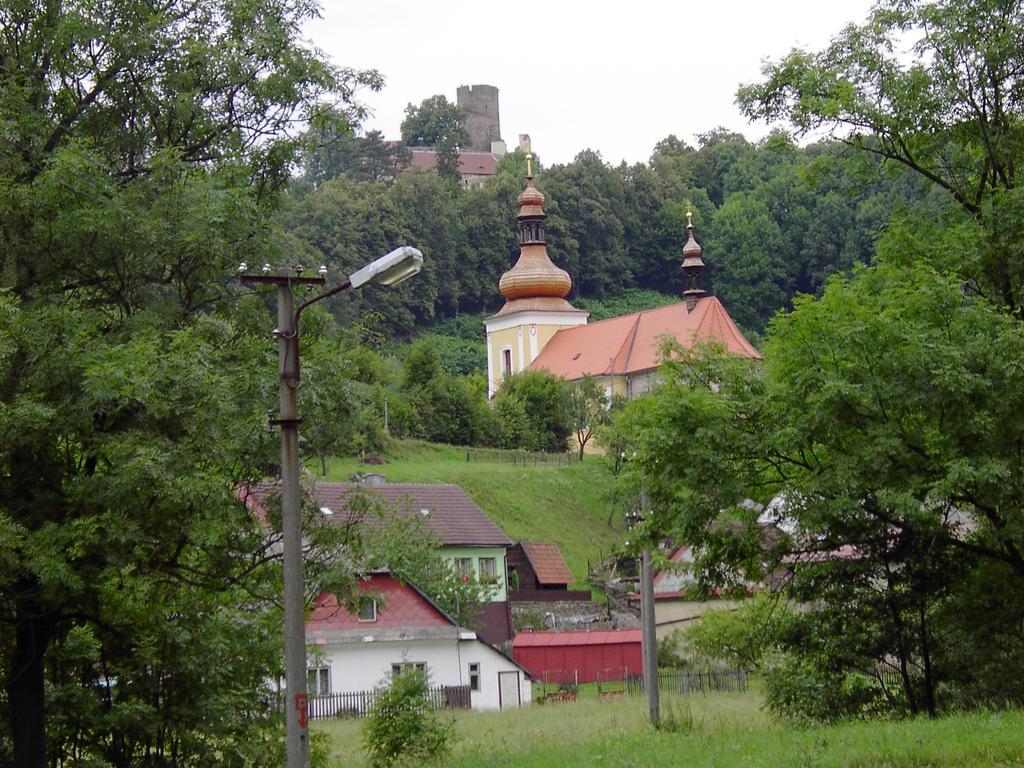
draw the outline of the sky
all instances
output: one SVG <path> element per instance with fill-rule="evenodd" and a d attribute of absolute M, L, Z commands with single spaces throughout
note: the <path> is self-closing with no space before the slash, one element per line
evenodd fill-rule
<path fill-rule="evenodd" d="M 487 84 L 498 87 L 501 136 L 512 150 L 521 134 L 530 134 L 533 150 L 545 165 L 570 162 L 582 149 L 596 149 L 609 164 L 647 162 L 656 143 L 671 134 L 696 146 L 696 136 L 721 125 L 754 141 L 768 134 L 769 126 L 746 121 L 734 103 L 738 85 L 758 81 L 763 62 L 780 58 L 795 47 L 819 50 L 848 23 L 865 21 L 872 0 L 780 0 L 772 1 L 710 0 L 701 4 L 646 0 L 622 0 L 618 2 L 563 0 L 518 3 L 454 0 L 325 0 L 321 19 L 308 23 L 304 35 L 337 66 L 378 70 L 386 80 L 382 92 L 361 92 L 357 98 L 373 113 L 363 128 L 381 131 L 387 139 L 398 139 L 406 105 L 441 93 L 454 103 L 459 85 Z"/>

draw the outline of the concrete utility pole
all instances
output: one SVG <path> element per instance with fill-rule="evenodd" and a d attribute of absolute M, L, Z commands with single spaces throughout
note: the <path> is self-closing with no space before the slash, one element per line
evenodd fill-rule
<path fill-rule="evenodd" d="M 649 709 L 649 715 L 652 725 L 657 729 L 660 724 L 660 697 L 658 673 L 656 628 L 654 606 L 653 575 L 651 561 L 651 550 L 646 546 L 642 553 L 641 564 L 641 606 L 643 674 Z"/>
<path fill-rule="evenodd" d="M 321 266 L 316 277 L 301 277 L 302 268 L 297 266 L 291 274 L 273 274 L 269 264 L 263 266 L 262 275 L 250 275 L 244 262 L 238 267 L 243 285 L 275 285 L 277 290 L 277 328 L 273 334 L 278 340 L 279 362 L 279 417 L 271 422 L 281 428 L 281 457 L 282 553 L 284 588 L 284 635 L 285 675 L 288 698 L 285 704 L 287 768 L 307 768 L 309 764 L 308 702 L 304 616 L 305 607 L 300 496 L 300 466 L 299 462 L 297 394 L 300 372 L 299 321 L 302 311 L 310 305 L 347 289 L 375 283 L 387 286 L 394 285 L 419 272 L 422 267 L 422 253 L 410 246 L 403 246 L 353 273 L 350 278 L 305 302 L 293 312 L 292 286 L 317 286 L 326 283 L 327 267 Z"/>

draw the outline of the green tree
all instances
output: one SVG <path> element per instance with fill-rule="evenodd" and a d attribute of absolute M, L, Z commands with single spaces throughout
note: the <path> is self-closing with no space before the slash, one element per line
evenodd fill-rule
<path fill-rule="evenodd" d="M 508 447 L 519 447 L 538 451 L 561 452 L 566 451 L 572 428 L 569 390 L 565 380 L 543 371 L 525 371 L 505 379 L 495 398 L 495 409 L 501 421 Z"/>
<path fill-rule="evenodd" d="M 436 95 L 423 100 L 418 107 L 408 104 L 405 110 L 405 118 L 401 125 L 401 135 L 403 143 L 409 147 L 430 147 L 438 151 L 437 168 L 440 177 L 455 181 L 459 181 L 458 152 L 460 148 L 470 143 L 470 137 L 465 126 L 466 116 L 463 110 L 450 102 L 442 95 Z"/>
<path fill-rule="evenodd" d="M 240 260 L 275 260 L 275 236 L 269 220 L 302 142 L 291 130 L 298 121 L 340 125 L 357 121 L 361 110 L 337 95 L 381 83 L 377 75 L 331 68 L 300 42 L 299 29 L 315 8 L 304 2 L 125 2 L 113 4 L 15 2 L 0 9 L 0 227 L 5 245 L 0 272 L 1 355 L 0 528 L 5 545 L 0 577 L 0 663 L 7 695 L 6 726 L 15 766 L 38 768 L 67 757 L 66 746 L 76 744 L 80 757 L 120 765 L 161 763 L 174 753 L 180 764 L 274 762 L 274 752 L 255 747 L 274 735 L 258 704 L 257 679 L 269 672 L 262 598 L 268 575 L 264 537 L 234 497 L 234 488 L 265 460 L 264 386 L 256 379 L 272 369 L 245 327 L 232 319 L 224 284 Z M 49 664 L 74 647 L 73 665 Z"/>
<path fill-rule="evenodd" d="M 586 445 L 594 435 L 595 430 L 608 423 L 611 405 L 600 385 L 592 376 L 586 375 L 579 381 L 569 386 L 569 397 L 572 426 L 579 446 L 579 459 L 583 460 Z"/>
<path fill-rule="evenodd" d="M 946 192 L 961 210 L 983 225 L 988 246 L 977 260 L 960 260 L 968 274 L 990 298 L 1010 308 L 1019 308 L 1021 284 L 1019 241 L 1006 236 L 1008 223 L 1019 220 L 1020 204 L 1016 181 L 1022 143 L 1022 101 L 1016 78 L 1024 55 L 1018 42 L 1023 30 L 1020 3 L 1013 0 L 943 0 L 939 2 L 899 2 L 887 0 L 876 5 L 863 25 L 850 25 L 821 53 L 795 50 L 780 61 L 766 65 L 762 82 L 741 87 L 737 98 L 749 118 L 787 121 L 802 132 L 823 128 L 844 143 L 904 166 Z M 902 57 L 903 40 L 912 43 L 912 57 Z"/>
<path fill-rule="evenodd" d="M 873 268 L 859 268 L 851 279 L 833 279 L 820 299 L 800 297 L 793 312 L 772 321 L 763 374 L 741 361 L 715 355 L 682 356 L 665 368 L 666 385 L 627 408 L 618 429 L 634 436 L 628 474 L 648 484 L 656 513 L 647 524 L 649 534 L 670 530 L 702 553 L 702 582 L 714 586 L 731 573 L 767 572 L 747 541 L 728 542 L 736 523 L 752 522 L 757 513 L 745 500 L 779 498 L 774 514 L 794 533 L 778 547 L 791 572 L 790 595 L 816 608 L 800 615 L 780 646 L 795 659 L 802 680 L 848 685 L 850 712 L 885 701 L 893 709 L 935 714 L 961 696 L 939 684 L 953 676 L 954 658 L 981 638 L 963 630 L 947 631 L 952 605 L 964 605 L 964 591 L 984 573 L 998 572 L 1017 596 L 1024 570 L 1017 445 L 1022 430 L 1016 369 L 1024 353 L 1024 332 L 1019 321 L 980 298 L 965 298 L 960 282 L 924 267 L 884 262 Z M 894 693 L 883 688 L 878 670 L 892 668 L 900 681 Z M 1020 604 L 1000 603 L 1005 612 L 990 628 L 1020 614 Z M 1008 659 L 1018 658 L 1020 643 L 1003 636 Z M 998 690 L 991 679 L 974 689 Z M 856 681 L 874 678 L 869 690 Z"/>

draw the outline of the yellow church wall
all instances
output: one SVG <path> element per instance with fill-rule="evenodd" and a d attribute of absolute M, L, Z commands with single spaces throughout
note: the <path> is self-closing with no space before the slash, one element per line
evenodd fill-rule
<path fill-rule="evenodd" d="M 507 348 L 511 350 L 512 368 L 514 372 L 522 369 L 519 347 L 519 330 L 522 328 L 518 326 L 494 332 L 489 334 L 490 355 L 489 355 L 491 367 L 489 373 L 489 378 L 495 382 L 500 382 L 502 378 L 502 351 Z"/>

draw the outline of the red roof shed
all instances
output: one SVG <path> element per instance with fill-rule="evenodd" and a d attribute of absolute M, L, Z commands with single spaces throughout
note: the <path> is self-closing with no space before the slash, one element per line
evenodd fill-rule
<path fill-rule="evenodd" d="M 513 639 L 513 658 L 536 678 L 558 683 L 607 681 L 624 679 L 630 675 L 638 675 L 642 672 L 641 629 L 565 632 L 521 632 Z"/>

